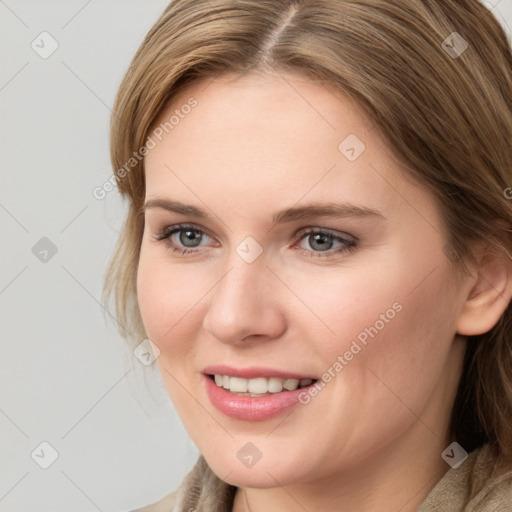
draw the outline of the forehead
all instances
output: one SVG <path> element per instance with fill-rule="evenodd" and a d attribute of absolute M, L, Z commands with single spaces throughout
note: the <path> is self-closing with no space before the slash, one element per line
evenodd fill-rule
<path fill-rule="evenodd" d="M 294 126 L 293 132 L 285 131 L 280 134 L 279 141 L 284 143 L 305 136 L 314 141 L 316 132 L 319 139 L 327 129 L 341 136 L 348 127 L 358 132 L 359 136 L 364 138 L 366 131 L 372 131 L 373 123 L 355 103 L 351 98 L 329 83 L 321 83 L 300 75 L 281 72 L 265 72 L 259 71 L 248 74 L 237 74 L 231 73 L 193 82 L 177 92 L 159 115 L 154 124 L 156 126 L 169 120 L 172 115 L 180 113 L 180 109 L 186 109 L 187 102 L 193 97 L 198 103 L 190 112 L 193 116 L 186 114 L 179 124 L 193 129 L 197 125 L 192 121 L 182 122 L 188 117 L 195 118 L 200 117 L 202 124 L 207 123 L 205 128 L 213 128 L 207 133 L 210 139 L 224 130 L 242 125 L 247 129 L 259 130 L 254 134 L 261 138 L 282 127 L 290 128 L 290 121 L 300 119 L 304 123 Z M 174 135 L 180 131 L 178 124 L 172 130 Z"/>
<path fill-rule="evenodd" d="M 160 114 L 152 129 L 167 125 L 156 145 L 145 158 L 147 197 L 166 195 L 198 203 L 198 197 L 205 203 L 217 202 L 221 196 L 223 207 L 256 213 L 263 209 L 274 211 L 277 203 L 295 203 L 302 200 L 348 201 L 376 205 L 384 212 L 401 208 L 410 209 L 410 203 L 417 203 L 424 192 L 406 183 L 399 169 L 400 165 L 380 133 L 360 108 L 348 97 L 330 85 L 320 84 L 299 75 L 254 73 L 242 76 L 232 74 L 193 83 L 179 92 Z M 172 115 L 174 123 L 169 127 Z"/>
<path fill-rule="evenodd" d="M 295 177 L 302 161 L 307 160 L 308 167 L 312 164 L 320 168 L 324 162 L 334 163 L 341 155 L 339 145 L 347 138 L 360 141 L 357 150 L 367 149 L 369 142 L 373 147 L 373 151 L 386 149 L 370 122 L 350 99 L 330 85 L 318 83 L 298 75 L 259 72 L 245 75 L 229 74 L 194 82 L 178 92 L 162 111 L 153 125 L 152 135 L 157 144 L 145 158 L 146 167 L 152 169 L 154 164 L 170 156 L 184 164 L 188 160 L 214 167 L 221 162 L 225 165 L 236 159 L 241 171 L 256 168 L 260 174 L 266 169 L 286 171 L 285 160 L 292 162 Z"/>

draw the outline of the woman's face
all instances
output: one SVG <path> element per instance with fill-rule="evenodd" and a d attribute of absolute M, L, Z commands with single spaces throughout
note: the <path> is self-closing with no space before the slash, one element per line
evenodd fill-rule
<path fill-rule="evenodd" d="M 253 74 L 240 78 L 226 74 L 212 81 L 194 83 L 175 97 L 157 121 L 169 124 L 155 128 L 146 160 L 146 209 L 137 285 L 139 305 L 147 334 L 161 352 L 157 360 L 166 388 L 190 436 L 218 476 L 237 486 L 269 487 L 300 484 L 358 472 L 406 460 L 415 465 L 438 459 L 449 442 L 447 431 L 462 361 L 463 341 L 456 333 L 457 315 L 466 296 L 455 271 L 443 250 L 445 242 L 438 210 L 431 194 L 407 181 L 377 130 L 349 99 L 332 89 L 291 74 Z"/>

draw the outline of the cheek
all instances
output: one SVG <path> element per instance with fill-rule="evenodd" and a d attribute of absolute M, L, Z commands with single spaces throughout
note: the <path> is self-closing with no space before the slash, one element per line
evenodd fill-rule
<path fill-rule="evenodd" d="M 425 400 L 435 384 L 446 363 L 455 333 L 455 297 L 449 285 L 450 269 L 439 260 L 437 266 L 430 260 L 413 259 L 413 263 L 396 259 L 392 265 L 373 265 L 374 270 L 363 273 L 343 268 L 337 273 L 333 272 L 295 279 L 289 274 L 287 282 L 294 282 L 294 289 L 308 307 L 309 311 L 298 312 L 295 321 L 315 345 L 317 354 L 321 354 L 320 371 L 335 374 L 334 380 L 340 394 L 348 390 L 365 390 L 365 400 L 376 406 L 383 400 L 397 400 L 379 378 L 393 390 L 415 401 Z M 434 266 L 437 270 L 429 275 Z M 347 378 L 336 378 L 342 374 Z"/>
<path fill-rule="evenodd" d="M 415 417 L 410 411 L 420 414 L 445 376 L 455 333 L 453 327 L 455 312 L 452 298 L 446 287 L 448 276 L 440 270 L 438 275 L 432 275 L 417 288 L 413 279 L 407 279 L 407 273 L 403 271 L 401 279 L 392 279 L 388 286 L 381 286 L 372 294 L 367 294 L 351 307 L 345 302 L 346 309 L 338 314 L 337 324 L 341 342 L 335 350 L 330 350 L 330 365 L 337 360 L 338 355 L 344 356 L 343 368 L 334 384 L 337 396 L 360 397 L 354 415 L 360 415 L 362 425 L 371 430 L 378 424 L 392 431 L 412 422 Z M 363 418 L 375 418 L 370 424 Z M 345 327 L 346 335 L 342 334 Z"/>
<path fill-rule="evenodd" d="M 208 290 L 209 284 L 200 278 L 197 273 L 192 272 L 192 266 L 183 266 L 179 269 L 171 264 L 165 256 L 165 250 L 156 249 L 147 249 L 142 245 L 137 275 L 137 298 L 143 322 L 149 337 L 159 345 L 161 350 L 172 348 L 168 341 L 174 339 L 180 339 L 176 332 L 183 334 L 182 330 L 185 325 L 190 325 L 190 316 L 195 314 L 200 300 Z"/>
<path fill-rule="evenodd" d="M 454 287 L 450 285 L 452 272 L 447 263 L 440 258 L 423 258 L 413 254 L 407 261 L 397 253 L 386 258 L 382 258 L 379 264 L 366 265 L 364 273 L 352 268 L 341 268 L 339 272 L 331 272 L 324 275 L 318 274 L 315 279 L 303 279 L 297 282 L 297 292 L 330 330 L 324 329 L 325 336 L 314 337 L 332 360 L 342 351 L 349 350 L 355 340 L 361 348 L 360 354 L 365 353 L 365 359 L 384 364 L 388 361 L 410 362 L 423 357 L 434 349 L 440 356 L 431 358 L 431 364 L 438 364 L 449 349 L 454 335 L 457 299 Z M 422 361 L 424 365 L 429 366 L 429 361 Z"/>
<path fill-rule="evenodd" d="M 147 335 L 158 347 L 161 352 L 156 361 L 169 396 L 176 408 L 186 417 L 190 414 L 189 409 L 188 394 L 183 392 L 183 385 L 189 377 L 189 365 L 194 358 L 194 344 L 187 343 L 195 333 L 194 317 L 197 313 L 198 301 L 205 292 L 201 292 L 200 282 L 191 282 L 192 276 L 173 267 L 166 258 L 164 250 L 149 249 L 142 244 L 137 274 L 137 295 L 140 312 Z"/>
<path fill-rule="evenodd" d="M 282 273 L 284 281 L 290 284 L 295 296 L 302 300 L 291 297 L 287 310 L 292 326 L 301 329 L 307 335 L 307 339 L 316 346 L 317 353 L 322 354 L 324 365 L 332 363 L 341 354 L 350 349 L 352 341 L 358 339 L 362 348 L 374 336 L 382 336 L 402 313 L 405 287 L 404 278 L 397 270 L 373 264 L 378 270 L 371 272 L 345 266 L 331 269 L 323 268 L 305 272 L 298 272 L 291 270 Z"/>

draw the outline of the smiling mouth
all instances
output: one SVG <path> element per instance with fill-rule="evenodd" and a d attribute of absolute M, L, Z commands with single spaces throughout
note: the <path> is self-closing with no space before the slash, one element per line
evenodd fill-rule
<path fill-rule="evenodd" d="M 277 393 L 292 391 L 306 387 L 315 383 L 318 379 L 298 379 L 292 378 L 286 379 L 275 377 L 266 378 L 262 377 L 247 379 L 239 377 L 235 377 L 226 375 L 214 374 L 216 375 L 208 375 L 215 383 L 219 387 L 224 389 L 235 395 L 253 397 L 259 397 L 270 396 Z"/>

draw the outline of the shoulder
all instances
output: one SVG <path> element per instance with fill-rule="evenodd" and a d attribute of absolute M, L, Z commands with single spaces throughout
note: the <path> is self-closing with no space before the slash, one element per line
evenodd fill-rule
<path fill-rule="evenodd" d="M 473 469 L 471 472 L 471 491 L 468 503 L 470 510 L 486 512 L 510 512 L 512 509 L 512 467 L 505 468 L 500 464 L 496 453 L 490 446 L 486 446 L 481 449 L 477 455 Z"/>
<path fill-rule="evenodd" d="M 434 487 L 417 512 L 436 512 L 441 509 L 447 512 L 510 512 L 512 508 L 512 472 L 510 467 L 506 468 L 500 463 L 496 452 L 489 444 L 473 451 L 469 456 L 459 467 L 450 469 Z"/>
<path fill-rule="evenodd" d="M 188 512 L 190 511 L 227 512 L 231 510 L 236 488 L 228 484 L 217 477 L 209 467 L 201 455 L 194 467 L 185 477 L 177 490 L 166 495 L 159 501 L 144 507 L 130 512 Z"/>
<path fill-rule="evenodd" d="M 163 498 L 157 502 L 135 510 L 130 512 L 173 512 L 176 504 L 177 491 L 174 491 Z"/>

